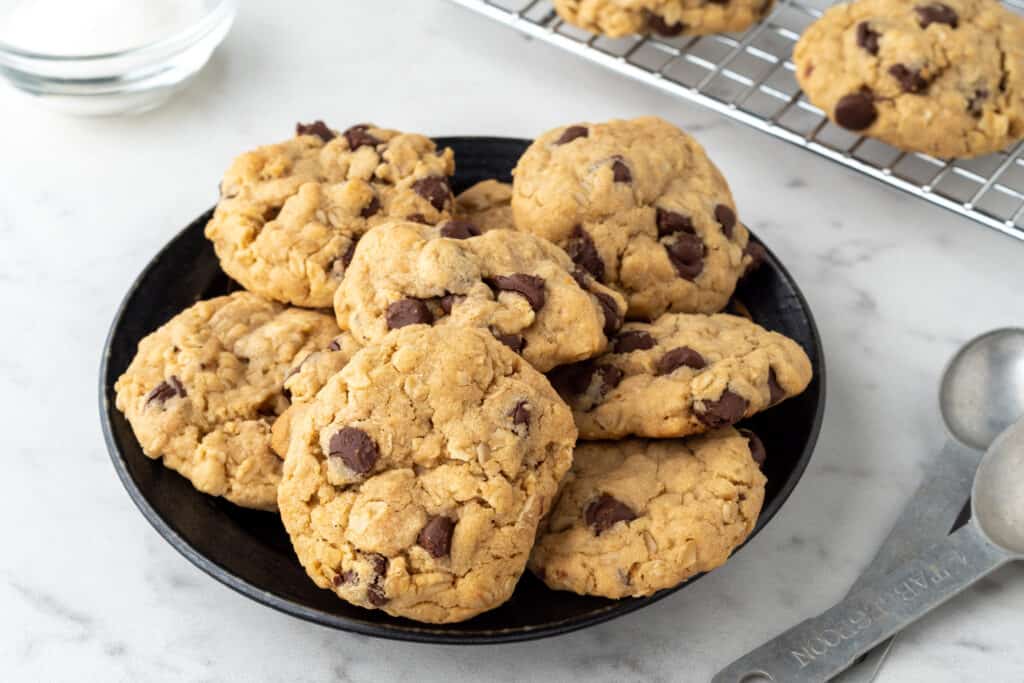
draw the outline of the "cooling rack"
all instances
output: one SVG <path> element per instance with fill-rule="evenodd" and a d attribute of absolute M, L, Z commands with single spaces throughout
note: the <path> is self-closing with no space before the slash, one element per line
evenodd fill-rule
<path fill-rule="evenodd" d="M 635 36 L 615 39 L 590 34 L 560 20 L 549 0 L 451 0 L 460 5 L 618 72 L 716 111 L 766 133 L 796 145 L 1011 236 L 1024 240 L 1024 142 L 1002 152 L 974 159 L 949 161 L 922 154 L 902 152 L 878 141 L 858 136 L 837 126 L 803 96 L 796 81 L 791 56 L 793 46 L 804 29 L 833 3 L 829 0 L 780 0 L 764 21 L 744 33 L 694 37 Z M 1005 0 L 1005 4 L 1018 13 L 1024 13 L 1024 0 Z"/>

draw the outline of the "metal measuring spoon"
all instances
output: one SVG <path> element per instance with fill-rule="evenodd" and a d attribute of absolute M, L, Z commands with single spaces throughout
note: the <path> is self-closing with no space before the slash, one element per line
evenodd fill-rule
<path fill-rule="evenodd" d="M 795 683 L 823 681 L 844 670 L 858 657 L 1007 562 L 1024 559 L 1024 444 L 1024 420 L 1020 420 L 995 440 L 982 459 L 972 486 L 972 518 L 965 526 L 884 576 L 869 582 L 860 590 L 821 615 L 805 621 L 729 666 L 713 678 L 713 683 L 768 680 Z"/>
<path fill-rule="evenodd" d="M 878 577 L 916 554 L 947 533 L 959 514 L 969 493 L 974 475 L 983 453 L 1001 432 L 1024 414 L 1024 328 L 1007 328 L 988 332 L 969 341 L 958 350 L 944 371 L 939 392 L 940 409 L 950 438 L 936 461 L 930 463 L 924 479 L 909 501 L 870 565 L 853 585 L 849 593 L 855 593 L 867 582 Z M 869 683 L 874 680 L 895 642 L 895 638 L 882 643 L 835 680 L 842 683 Z"/>

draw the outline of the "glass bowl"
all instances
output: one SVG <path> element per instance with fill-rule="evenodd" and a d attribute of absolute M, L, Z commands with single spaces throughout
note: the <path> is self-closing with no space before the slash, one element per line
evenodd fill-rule
<path fill-rule="evenodd" d="M 51 108 L 74 115 L 95 116 L 143 112 L 161 105 L 182 88 L 199 72 L 228 33 L 237 12 L 237 0 L 203 0 L 204 14 L 190 25 L 152 42 L 121 51 L 77 56 L 47 54 L 30 51 L 0 40 L 0 73 L 15 88 Z M 4 0 L 0 2 L 0 22 L 17 2 Z"/>

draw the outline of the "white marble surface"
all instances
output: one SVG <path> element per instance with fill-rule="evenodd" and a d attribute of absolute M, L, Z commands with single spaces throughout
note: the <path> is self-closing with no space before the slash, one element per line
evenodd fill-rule
<path fill-rule="evenodd" d="M 613 75 L 442 2 L 255 2 L 248 2 L 226 44 L 192 88 L 160 111 L 130 119 L 76 120 L 53 116 L 4 90 L 0 136 L 0 300 L 5 321 L 0 339 L 0 405 L 5 466 L 0 504 L 0 668 L 3 680 L 434 680 L 458 683 L 482 680 L 703 681 L 728 661 L 844 594 L 944 441 L 935 396 L 938 373 L 956 346 L 974 333 L 1024 320 L 1021 274 L 1024 244 L 968 223 L 786 145 Z M 560 638 L 527 644 L 459 649 L 387 642 L 331 631 L 273 612 L 214 582 L 173 551 L 138 514 L 114 474 L 99 433 L 95 381 L 104 333 L 124 290 L 159 246 L 212 202 L 220 174 L 233 153 L 287 135 L 295 121 L 323 117 L 336 125 L 367 119 L 433 134 L 532 135 L 566 121 L 660 114 L 697 133 L 731 181 L 743 216 L 789 266 L 815 310 L 828 355 L 829 407 L 815 458 L 789 502 L 765 531 L 723 568 L 694 586 L 632 616 Z M 1004 569 L 912 630 L 880 679 L 887 682 L 1023 680 L 1024 567 Z"/>

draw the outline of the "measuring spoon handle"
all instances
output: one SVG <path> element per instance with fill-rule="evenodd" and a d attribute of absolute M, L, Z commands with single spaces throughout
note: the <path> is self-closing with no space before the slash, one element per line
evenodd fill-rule
<path fill-rule="evenodd" d="M 865 583 L 858 591 L 819 616 L 807 620 L 732 663 L 713 678 L 713 683 L 739 683 L 760 675 L 774 681 L 793 683 L 824 681 L 842 671 L 875 645 L 904 628 L 1011 559 L 1007 553 L 989 542 L 972 521 L 943 541 L 928 548 L 911 561 L 882 576 Z"/>

